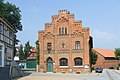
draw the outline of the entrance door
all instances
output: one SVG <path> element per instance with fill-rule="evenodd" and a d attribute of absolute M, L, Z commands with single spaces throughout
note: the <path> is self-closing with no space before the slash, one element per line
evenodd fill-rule
<path fill-rule="evenodd" d="M 48 72 L 52 72 L 53 70 L 53 60 L 50 58 L 48 58 L 47 63 L 47 70 Z"/>

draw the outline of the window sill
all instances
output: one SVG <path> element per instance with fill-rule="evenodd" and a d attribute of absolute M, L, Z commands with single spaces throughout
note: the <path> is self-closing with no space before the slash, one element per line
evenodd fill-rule
<path fill-rule="evenodd" d="M 76 68 L 82 68 L 84 66 L 73 66 Z"/>
<path fill-rule="evenodd" d="M 59 68 L 68 68 L 68 66 L 59 66 Z"/>

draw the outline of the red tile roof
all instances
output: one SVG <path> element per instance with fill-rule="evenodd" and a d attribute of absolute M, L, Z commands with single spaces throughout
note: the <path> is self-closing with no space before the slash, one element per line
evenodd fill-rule
<path fill-rule="evenodd" d="M 35 47 L 34 46 L 31 50 L 32 53 L 36 53 L 37 51 Z"/>
<path fill-rule="evenodd" d="M 115 57 L 115 54 L 113 50 L 110 50 L 98 48 L 93 48 L 93 50 L 105 57 Z"/>
<path fill-rule="evenodd" d="M 27 59 L 36 59 L 36 51 L 37 51 L 35 47 L 32 47 L 31 50 L 30 54 L 27 56 Z"/>

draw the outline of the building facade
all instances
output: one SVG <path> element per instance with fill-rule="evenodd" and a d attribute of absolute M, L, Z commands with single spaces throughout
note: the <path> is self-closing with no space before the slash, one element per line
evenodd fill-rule
<path fill-rule="evenodd" d="M 13 34 L 17 31 L 12 27 L 13 26 L 8 23 L 10 22 L 7 22 L 1 15 L 0 17 L 0 67 L 4 67 L 5 65 L 9 65 L 9 61 L 11 61 L 13 56 L 13 51 L 14 39 L 13 41 L 15 34 Z"/>
<path fill-rule="evenodd" d="M 45 30 L 42 30 L 38 31 L 38 38 L 40 45 L 40 71 L 51 72 L 82 72 L 89 71 L 90 67 L 89 68 L 90 63 L 89 54 L 89 45 L 90 31 L 89 27 L 82 28 L 82 21 L 80 20 L 75 21 L 74 18 L 74 14 L 70 14 L 70 12 L 66 10 L 59 10 L 58 13 L 58 15 L 53 15 L 52 18 L 52 22 L 50 23 L 46 23 L 45 26 Z"/>

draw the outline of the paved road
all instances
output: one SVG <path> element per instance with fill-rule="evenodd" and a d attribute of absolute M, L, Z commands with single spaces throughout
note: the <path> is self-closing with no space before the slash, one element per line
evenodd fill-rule
<path fill-rule="evenodd" d="M 120 80 L 120 73 L 118 73 L 113 70 L 104 70 L 103 73 L 99 73 L 85 74 L 68 74 L 54 73 L 40 73 L 34 72 L 36 73 L 31 74 L 28 76 L 18 79 L 19 80 L 41 80 L 39 79 L 44 80 Z"/>
<path fill-rule="evenodd" d="M 120 73 L 114 72 L 116 71 L 108 70 L 106 71 L 109 77 L 109 80 L 120 80 Z"/>

